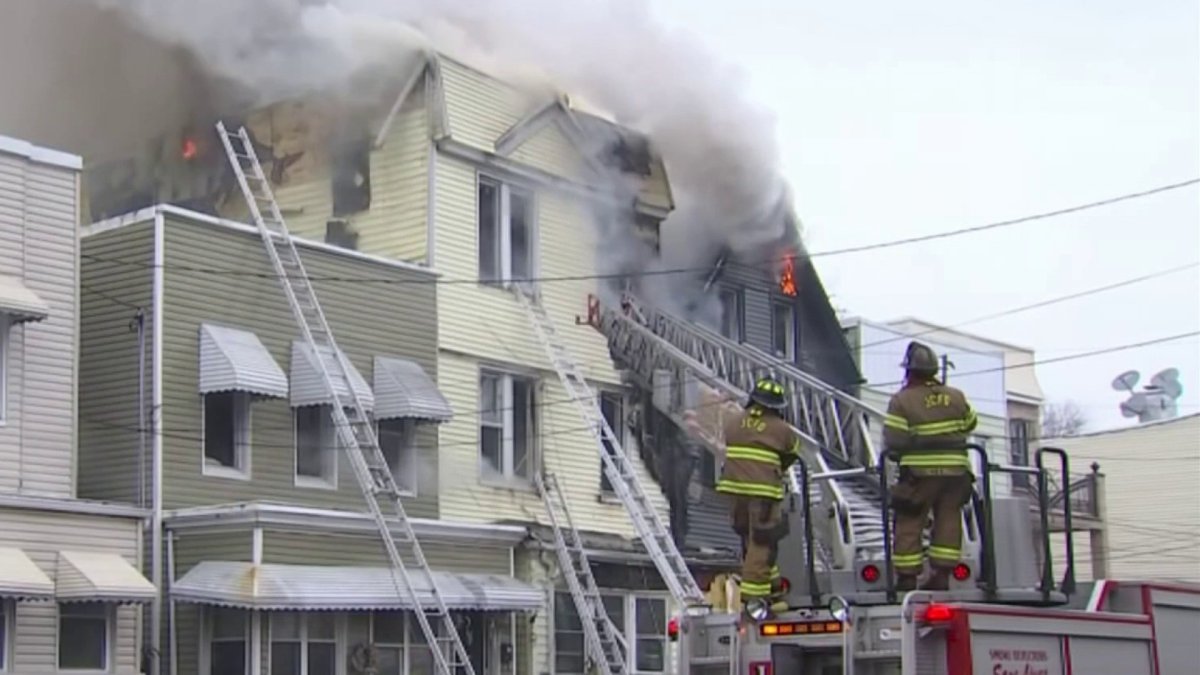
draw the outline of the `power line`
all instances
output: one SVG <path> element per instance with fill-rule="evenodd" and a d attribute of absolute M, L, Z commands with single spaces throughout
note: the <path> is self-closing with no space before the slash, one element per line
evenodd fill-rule
<path fill-rule="evenodd" d="M 1200 177 L 1188 180 L 1093 202 L 1028 216 L 945 232 L 893 240 L 892 241 L 824 251 L 809 254 L 813 257 L 831 256 L 899 246 L 1006 227 L 1068 214 L 1109 205 L 1124 201 L 1140 198 L 1200 183 Z"/>
<path fill-rule="evenodd" d="M 873 347 L 898 341 L 913 339 L 946 330 L 1019 313 L 1113 290 L 1165 276 L 1189 269 L 1200 267 L 1200 261 L 1197 261 L 1113 283 L 1005 310 L 940 327 L 935 327 L 909 335 L 900 335 L 860 345 L 857 349 L 864 350 Z"/>
<path fill-rule="evenodd" d="M 1009 220 L 928 235 L 818 252 L 807 252 L 808 258 L 825 257 L 892 247 L 1005 227 L 1100 207 L 1120 202 L 1143 197 L 1200 183 L 1200 178 L 1123 195 L 1095 202 Z M 506 283 L 545 283 L 594 280 L 617 280 L 710 271 L 713 265 L 623 273 L 547 276 L 504 279 Z M 403 279 L 389 279 L 307 275 L 310 281 L 384 284 L 389 285 L 425 284 L 444 285 L 467 284 L 493 284 L 503 280 L 486 280 L 477 278 Z M 163 264 L 162 268 L 201 273 L 256 278 L 279 278 L 275 273 L 169 264 Z M 82 254 L 82 258 L 102 262 L 153 268 L 155 264 L 142 261 Z M 782 257 L 774 256 L 763 260 L 746 262 L 730 261 L 736 265 L 755 269 L 764 264 L 782 262 Z"/>

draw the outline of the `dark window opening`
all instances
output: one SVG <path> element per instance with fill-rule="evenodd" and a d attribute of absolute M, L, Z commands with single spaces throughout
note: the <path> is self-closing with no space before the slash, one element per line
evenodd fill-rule
<path fill-rule="evenodd" d="M 358 233 L 354 231 L 351 224 L 345 220 L 331 220 L 326 222 L 325 243 L 347 249 L 356 251 L 357 247 Z"/>
<path fill-rule="evenodd" d="M 370 157 L 371 139 L 364 135 L 355 139 L 336 144 L 331 158 L 332 170 L 333 216 L 343 216 L 367 210 L 371 202 L 370 171 Z"/>
<path fill-rule="evenodd" d="M 479 276 L 482 281 L 493 281 L 499 278 L 501 266 L 499 186 L 493 182 L 481 179 L 478 185 L 478 228 L 479 250 Z"/>
<path fill-rule="evenodd" d="M 600 405 L 602 414 L 606 422 L 611 428 L 618 444 L 624 444 L 623 401 L 620 395 L 603 391 L 600 396 Z M 601 464 L 601 490 L 606 493 L 613 493 L 613 486 L 604 468 L 604 463 L 602 459 Z M 604 449 L 608 456 L 614 456 L 617 451 L 606 437 L 603 442 Z"/>

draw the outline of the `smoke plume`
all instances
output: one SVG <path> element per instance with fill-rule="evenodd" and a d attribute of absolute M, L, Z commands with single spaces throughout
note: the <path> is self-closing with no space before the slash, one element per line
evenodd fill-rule
<path fill-rule="evenodd" d="M 633 0 L 526 0 L 518 3 L 493 0 L 5 0 L 0 16 L 0 131 L 96 158 L 226 106 L 262 103 L 340 87 L 352 76 L 392 72 L 417 50 L 438 49 L 499 77 L 534 87 L 577 94 L 610 112 L 622 124 L 647 134 L 666 162 L 678 208 L 663 227 L 664 266 L 706 265 L 718 249 L 757 250 L 787 234 L 781 212 L 790 198 L 782 180 L 772 115 L 748 101 L 744 74 L 715 58 L 695 37 L 660 26 L 644 3 Z"/>

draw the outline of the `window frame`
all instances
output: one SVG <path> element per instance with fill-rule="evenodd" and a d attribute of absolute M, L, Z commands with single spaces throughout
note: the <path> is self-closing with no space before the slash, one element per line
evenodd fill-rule
<path fill-rule="evenodd" d="M 10 331 L 13 324 L 8 313 L 0 311 L 0 428 L 6 426 L 8 417 L 7 412 L 9 373 Z"/>
<path fill-rule="evenodd" d="M 250 610 L 204 606 L 200 632 L 201 636 L 200 652 L 198 656 L 198 672 L 204 675 L 211 675 L 212 669 L 211 652 L 215 633 L 214 624 L 218 610 L 240 612 L 246 616 L 242 641 L 244 645 L 243 668 L 243 675 L 249 675 L 252 656 L 253 624 L 253 615 Z M 233 641 L 229 637 L 220 641 Z"/>
<path fill-rule="evenodd" d="M 662 592 L 599 588 L 601 598 L 620 598 L 623 617 L 623 621 L 617 626 L 629 648 L 626 653 L 626 666 L 631 675 L 663 675 L 670 672 L 671 654 L 667 631 L 667 627 L 672 611 L 672 599 L 668 593 Z M 664 670 L 637 670 L 637 634 L 636 613 L 638 600 L 652 600 L 664 602 L 664 617 L 661 639 L 664 644 Z M 551 598 L 550 625 L 551 642 L 550 646 L 552 671 L 566 675 L 582 675 L 557 670 L 558 642 L 558 635 L 567 631 L 560 631 L 556 621 L 556 608 L 560 598 L 564 599 L 573 614 L 577 614 L 569 591 L 561 588 L 555 588 Z M 585 646 L 584 658 L 586 663 L 587 654 Z"/>
<path fill-rule="evenodd" d="M 292 455 L 294 486 L 299 487 L 317 489 L 338 490 L 339 444 L 332 414 L 332 404 L 324 403 L 305 406 L 296 406 L 291 408 L 293 437 L 293 450 Z M 328 476 L 319 477 L 299 474 L 300 453 L 299 438 L 300 440 L 299 417 L 298 411 L 302 408 L 320 408 L 328 413 L 321 416 L 320 429 L 321 441 L 318 446 L 322 451 L 330 449 L 330 457 L 322 457 L 322 463 L 328 467 Z"/>
<path fill-rule="evenodd" d="M 478 371 L 478 387 L 477 458 L 480 483 L 495 487 L 532 489 L 534 475 L 540 466 L 540 420 L 538 403 L 542 396 L 541 379 L 534 375 L 507 370 L 491 366 L 481 366 Z M 514 468 L 515 432 L 513 383 L 519 379 L 528 385 L 529 395 L 527 428 L 528 446 L 526 450 L 527 475 L 516 474 Z M 483 450 L 483 429 L 485 425 L 491 428 L 499 428 L 501 432 L 500 454 L 501 466 L 498 472 L 486 467 Z M 496 403 L 501 417 L 500 424 L 484 419 L 485 410 L 483 401 L 484 379 L 489 377 L 498 380 L 499 399 Z"/>
<path fill-rule="evenodd" d="M 536 192 L 532 187 L 501 178 L 495 174 L 479 171 L 476 175 L 475 196 L 476 269 L 480 285 L 507 288 L 513 285 L 512 197 L 514 192 L 525 198 L 528 207 L 526 229 L 528 256 L 528 280 L 523 284 L 530 288 L 536 288 L 540 265 L 538 250 L 538 204 Z M 494 227 L 496 239 L 492 264 L 496 267 L 493 277 L 483 271 L 483 223 L 481 209 L 480 190 L 486 183 L 496 190 L 495 219 Z"/>
<path fill-rule="evenodd" d="M 299 619 L 300 675 L 306 675 L 308 668 L 308 648 L 310 644 L 332 644 L 334 648 L 333 662 L 336 672 L 341 672 L 346 641 L 345 632 L 345 612 L 330 612 L 334 623 L 333 638 L 309 639 L 309 618 L 318 612 L 314 611 L 269 611 L 267 617 L 266 646 L 267 654 L 268 674 L 274 665 L 273 658 L 275 619 L 279 614 L 295 614 Z M 287 640 L 288 645 L 297 641 Z M 319 612 L 324 615 L 328 612 Z"/>
<path fill-rule="evenodd" d="M 55 667 L 59 671 L 77 674 L 96 673 L 109 673 L 113 671 L 114 659 L 116 612 L 116 606 L 111 603 L 101 602 L 67 603 L 58 601 L 56 611 L 56 634 Z M 104 664 L 99 668 L 71 668 L 63 667 L 61 663 L 61 650 L 64 639 L 63 623 L 64 615 L 71 612 L 64 613 L 64 608 L 71 608 L 78 605 L 93 605 L 102 607 L 105 625 L 104 652 Z M 85 617 L 92 620 L 96 617 Z"/>
<path fill-rule="evenodd" d="M 798 354 L 797 344 L 796 315 L 795 306 L 791 303 L 775 300 L 771 306 L 771 328 L 772 352 L 775 356 L 792 361 L 796 361 Z M 781 354 L 776 350 L 777 332 L 779 328 L 778 313 L 780 309 L 786 310 L 788 319 L 784 325 L 785 333 L 785 353 Z"/>
<path fill-rule="evenodd" d="M 419 465 L 418 454 L 419 450 L 416 443 L 417 429 L 417 421 L 410 418 L 390 418 L 376 420 L 375 427 L 376 437 L 386 462 L 387 452 L 384 447 L 384 425 L 399 424 L 401 428 L 399 435 L 401 439 L 399 446 L 401 454 L 398 458 L 397 467 L 391 472 L 400 494 L 406 496 L 414 497 L 418 495 L 419 487 Z M 408 475 L 411 481 L 411 485 L 402 483 L 401 478 L 397 475 L 397 471 L 404 462 L 404 454 L 406 450 L 408 458 Z"/>
<path fill-rule="evenodd" d="M 252 473 L 251 462 L 252 452 L 253 398 L 250 393 L 239 391 L 213 392 L 200 395 L 201 403 L 201 432 L 200 437 L 202 474 L 206 476 L 240 480 L 250 480 Z M 207 452 L 207 428 L 208 396 L 229 394 L 233 397 L 234 468 L 214 463 L 210 464 Z"/>
<path fill-rule="evenodd" d="M 15 643 L 16 621 L 16 602 L 8 598 L 0 598 L 0 673 L 11 673 L 11 665 Z"/>
<path fill-rule="evenodd" d="M 618 443 L 623 449 L 627 439 L 626 429 L 624 424 L 626 404 L 625 396 L 623 392 L 611 389 L 600 389 L 597 394 L 598 403 L 603 417 L 609 424 L 613 431 Z M 615 491 L 607 478 L 604 468 L 604 462 L 601 458 L 599 463 L 600 471 L 600 494 L 605 497 L 615 495 Z M 616 425 L 603 415 L 605 399 L 616 401 L 617 411 Z M 615 455 L 609 448 L 606 441 L 603 443 L 604 451 Z"/>
<path fill-rule="evenodd" d="M 731 286 L 721 286 L 718 292 L 718 299 L 722 312 L 720 332 L 726 338 L 743 343 L 746 339 L 745 302 L 745 293 L 743 288 Z M 731 297 L 733 305 L 733 327 L 736 334 L 732 336 L 724 333 L 726 317 L 725 310 L 727 309 L 725 300 Z"/>

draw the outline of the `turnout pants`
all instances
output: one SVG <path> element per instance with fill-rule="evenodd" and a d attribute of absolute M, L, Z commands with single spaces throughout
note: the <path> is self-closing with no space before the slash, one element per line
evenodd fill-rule
<path fill-rule="evenodd" d="M 740 589 L 743 600 L 771 598 L 782 594 L 780 571 L 777 564 L 778 546 L 786 531 L 787 524 L 781 501 L 747 496 L 731 496 L 731 525 L 740 538 L 742 546 L 742 563 Z"/>
<path fill-rule="evenodd" d="M 972 476 L 966 473 L 957 475 L 916 475 L 904 470 L 899 481 L 892 491 L 892 504 L 895 514 L 893 552 L 893 566 L 898 576 L 919 576 L 924 566 L 922 534 L 931 511 L 933 516 L 932 536 L 928 553 L 931 566 L 940 570 L 949 570 L 959 562 L 961 554 L 962 520 L 961 509 L 970 499 L 972 488 Z"/>

